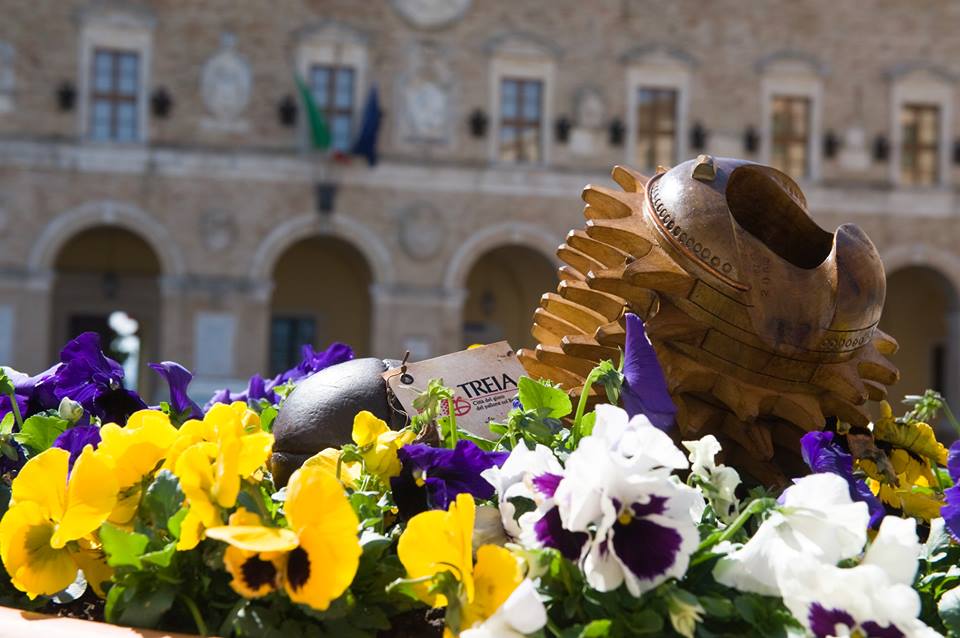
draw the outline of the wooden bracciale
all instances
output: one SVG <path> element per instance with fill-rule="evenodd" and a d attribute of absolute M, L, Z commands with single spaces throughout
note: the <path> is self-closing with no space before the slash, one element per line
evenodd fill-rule
<path fill-rule="evenodd" d="M 832 234 L 820 228 L 808 215 L 805 197 L 792 178 L 775 169 L 742 160 L 702 156 L 650 177 L 617 165 L 612 176 L 624 192 L 591 185 L 584 189 L 586 228 L 571 231 L 557 253 L 563 262 L 557 291 L 543 295 L 531 330 L 540 345 L 518 353 L 529 374 L 551 380 L 578 394 L 590 370 L 602 359 L 618 360 L 625 341 L 624 314 L 632 311 L 644 320 L 678 410 L 678 429 L 685 440 L 715 433 L 726 451 L 726 461 L 768 485 L 780 484 L 803 471 L 798 440 L 805 432 L 822 428 L 828 416 L 858 427 L 869 424 L 866 402 L 880 400 L 900 375 L 885 357 L 897 351 L 896 340 L 877 329 L 885 297 L 885 273 L 875 246 L 857 226 L 845 223 Z"/>

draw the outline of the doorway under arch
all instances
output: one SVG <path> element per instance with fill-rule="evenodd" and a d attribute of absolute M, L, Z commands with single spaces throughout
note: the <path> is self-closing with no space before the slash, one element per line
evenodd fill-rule
<path fill-rule="evenodd" d="M 541 253 L 529 247 L 520 245 L 507 245 L 492 249 L 480 256 L 470 270 L 466 280 L 467 296 L 463 314 L 462 341 L 464 346 L 476 343 L 490 343 L 506 339 L 513 348 L 532 347 L 537 343 L 530 333 L 534 312 L 543 294 L 555 290 L 558 283 L 556 268 L 553 262 Z"/>
<path fill-rule="evenodd" d="M 947 278 L 935 269 L 923 266 L 909 266 L 892 272 L 887 279 L 886 301 L 879 328 L 897 339 L 900 349 L 889 358 L 900 370 L 901 380 L 890 388 L 889 400 L 898 414 L 901 409 L 898 405 L 905 395 L 922 394 L 925 389 L 933 389 L 956 401 L 959 397 L 953 396 L 956 382 L 958 350 L 956 335 L 952 334 L 950 321 L 957 308 L 957 293 Z"/>
<path fill-rule="evenodd" d="M 120 227 L 100 225 L 81 231 L 68 240 L 59 251 L 54 261 L 51 349 L 54 360 L 64 344 L 81 333 L 91 331 L 99 333 L 104 352 L 124 365 L 126 387 L 137 390 L 148 402 L 153 396 L 157 381 L 146 366 L 149 361 L 159 361 L 160 345 L 161 298 L 159 281 L 162 271 L 157 253 L 145 239 L 135 233 Z"/>
<path fill-rule="evenodd" d="M 371 307 L 370 288 L 372 281 L 371 267 L 359 250 L 344 240 L 329 236 L 316 236 L 297 241 L 283 252 L 274 266 L 270 329 L 269 366 L 271 375 L 283 371 L 299 362 L 301 345 L 309 344 L 322 349 L 335 340 L 350 345 L 358 357 L 371 354 Z"/>

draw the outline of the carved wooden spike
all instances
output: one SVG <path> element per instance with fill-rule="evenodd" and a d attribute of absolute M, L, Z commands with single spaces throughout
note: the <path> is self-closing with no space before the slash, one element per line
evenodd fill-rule
<path fill-rule="evenodd" d="M 571 335 L 563 338 L 560 347 L 564 353 L 577 358 L 583 359 L 597 363 L 604 360 L 608 360 L 617 365 L 621 357 L 621 351 L 617 348 L 600 345 L 594 338 L 583 335 Z"/>
<path fill-rule="evenodd" d="M 591 309 L 571 302 L 554 293 L 546 293 L 541 298 L 541 307 L 550 313 L 578 327 L 587 334 L 592 334 L 599 326 L 607 324 L 609 320 L 599 313 Z"/>
<path fill-rule="evenodd" d="M 585 281 L 585 276 L 569 265 L 563 265 L 558 270 L 558 276 L 561 281 Z"/>
<path fill-rule="evenodd" d="M 623 218 L 631 216 L 631 207 L 624 201 L 625 195 L 616 191 L 599 186 L 589 185 L 583 189 L 581 197 L 597 214 L 609 219 Z"/>
<path fill-rule="evenodd" d="M 888 392 L 887 391 L 886 386 L 869 380 L 865 380 L 864 384 L 867 389 L 869 401 L 882 401 L 887 399 Z"/>
<path fill-rule="evenodd" d="M 866 427 L 870 421 L 870 416 L 866 409 L 860 406 L 856 406 L 844 401 L 835 395 L 825 394 L 820 398 L 823 414 L 835 415 L 841 420 L 852 425 L 860 427 Z"/>
<path fill-rule="evenodd" d="M 574 230 L 567 234 L 566 243 L 571 248 L 575 249 L 601 263 L 604 267 L 609 268 L 620 266 L 632 260 L 633 256 L 610 245 L 589 237 L 583 230 Z"/>
<path fill-rule="evenodd" d="M 532 336 L 537 340 L 537 342 L 545 345 L 558 346 L 561 344 L 564 335 L 559 335 L 549 330 L 539 323 L 534 323 L 531 329 Z"/>
<path fill-rule="evenodd" d="M 675 400 L 678 410 L 677 420 L 686 426 L 685 436 L 701 436 L 719 429 L 724 419 L 724 414 L 714 406 L 688 394 L 676 395 Z"/>
<path fill-rule="evenodd" d="M 642 257 L 648 253 L 653 243 L 652 231 L 640 220 L 631 217 L 617 220 L 603 219 L 592 219 L 587 222 L 586 231 L 587 235 L 594 239 L 607 243 L 635 257 Z"/>
<path fill-rule="evenodd" d="M 534 353 L 526 349 L 522 349 L 517 352 L 518 359 L 528 374 L 535 378 L 548 380 L 561 385 L 565 388 L 581 387 L 585 380 L 571 371 L 547 364 L 537 359 Z"/>
<path fill-rule="evenodd" d="M 863 379 L 875 381 L 887 385 L 891 385 L 895 383 L 899 380 L 899 372 L 896 367 L 880 354 L 875 346 L 871 343 L 864 346 L 858 352 L 860 359 L 858 366 L 858 371 Z"/>
<path fill-rule="evenodd" d="M 589 288 L 585 282 L 578 282 L 562 281 L 558 287 L 559 294 L 564 298 L 572 302 L 592 309 L 611 321 L 620 317 L 624 310 L 625 300 L 621 297 Z"/>
<path fill-rule="evenodd" d="M 656 293 L 644 288 L 631 285 L 622 279 L 622 269 L 617 269 L 598 272 L 591 272 L 588 277 L 587 284 L 593 289 L 623 298 L 630 305 L 630 310 L 645 320 L 655 311 L 658 300 Z"/>
<path fill-rule="evenodd" d="M 739 444 L 762 460 L 769 460 L 773 458 L 774 450 L 773 442 L 768 428 L 763 425 L 739 420 L 733 415 L 727 415 L 720 430 Z"/>
<path fill-rule="evenodd" d="M 594 335 L 595 340 L 602 345 L 610 347 L 616 347 L 622 349 L 625 347 L 625 328 L 618 322 L 611 322 L 611 323 L 598 327 Z"/>
<path fill-rule="evenodd" d="M 811 382 L 827 391 L 837 395 L 846 401 L 855 404 L 862 404 L 867 400 L 868 392 L 866 387 L 858 372 L 845 363 L 823 364 L 817 368 Z"/>
<path fill-rule="evenodd" d="M 612 171 L 612 176 L 614 180 L 624 191 L 638 193 L 644 191 L 650 178 L 632 169 L 617 164 Z"/>
<path fill-rule="evenodd" d="M 877 328 L 874 335 L 873 342 L 879 353 L 883 355 L 888 356 L 895 354 L 899 348 L 898 342 L 891 336 L 878 329 Z"/>
<path fill-rule="evenodd" d="M 568 246 L 567 244 L 563 244 L 557 249 L 557 254 L 560 259 L 582 273 L 588 273 L 595 270 L 602 270 L 606 268 L 602 263 L 588 255 Z"/>
<path fill-rule="evenodd" d="M 567 354 L 560 347 L 550 346 L 545 346 L 541 344 L 537 346 L 535 353 L 536 358 L 543 363 L 567 370 L 571 371 L 581 377 L 586 378 L 595 366 L 594 362 Z"/>
<path fill-rule="evenodd" d="M 579 334 L 590 334 L 578 326 L 566 320 L 551 313 L 543 308 L 537 308 L 534 317 L 535 324 L 540 326 L 560 339 L 564 336 Z"/>

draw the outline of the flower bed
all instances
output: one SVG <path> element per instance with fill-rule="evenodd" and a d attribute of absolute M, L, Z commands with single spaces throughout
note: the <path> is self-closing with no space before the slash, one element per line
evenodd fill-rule
<path fill-rule="evenodd" d="M 307 375 L 353 356 L 343 345 L 306 353 L 300 366 L 271 380 L 255 377 L 243 394 L 220 393 L 202 408 L 186 396 L 190 373 L 171 361 L 153 366 L 170 384 L 170 401 L 152 408 L 122 386 L 122 368 L 102 354 L 96 335 L 85 334 L 65 346 L 59 364 L 33 378 L 8 369 L 0 378 L 0 511 L 0 602 L 27 612 L 0 611 L 4 635 L 53 631 L 59 622 L 29 612 L 96 618 L 112 624 L 221 636 L 463 636 L 794 635 L 917 636 L 960 631 L 960 487 L 960 447 L 944 448 L 926 423 L 945 407 L 935 393 L 914 400 L 909 413 L 895 419 L 889 407 L 871 429 L 855 430 L 838 423 L 803 437 L 803 456 L 812 471 L 780 493 L 745 484 L 736 469 L 723 465 L 720 444 L 712 435 L 678 444 L 671 438 L 672 404 L 640 321 L 630 317 L 622 370 L 605 361 L 590 376 L 607 400 L 589 411 L 585 394 L 574 407 L 568 394 L 546 382 L 521 377 L 516 405 L 505 422 L 491 426 L 499 440 L 483 440 L 457 427 L 449 389 L 433 380 L 418 399 L 420 412 L 404 430 L 393 431 L 368 411 L 355 415 L 352 443 L 316 453 L 278 490 L 269 469 L 273 421 L 290 391 Z"/>

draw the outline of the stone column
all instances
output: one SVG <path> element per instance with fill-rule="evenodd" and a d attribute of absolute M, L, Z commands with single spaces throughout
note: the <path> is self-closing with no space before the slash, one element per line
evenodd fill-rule
<path fill-rule="evenodd" d="M 23 372 L 34 374 L 46 369 L 58 358 L 52 344 L 52 273 L 42 272 L 0 281 L 0 304 L 10 309 L 6 312 L 9 323 L 10 335 L 7 335 L 10 360 L 0 361 L 0 365 L 8 365 Z"/>

